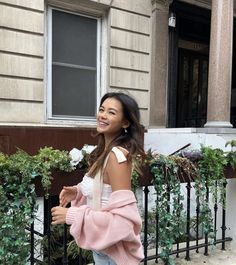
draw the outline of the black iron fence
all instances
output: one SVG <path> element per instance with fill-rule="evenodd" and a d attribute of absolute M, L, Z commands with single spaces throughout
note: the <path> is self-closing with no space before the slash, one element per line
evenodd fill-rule
<path fill-rule="evenodd" d="M 190 261 L 190 252 L 195 250 L 198 254 L 200 248 L 204 248 L 204 255 L 208 255 L 209 248 L 212 244 L 216 245 L 221 243 L 221 249 L 225 251 L 225 243 L 232 240 L 232 238 L 226 236 L 226 208 L 222 205 L 219 206 L 217 202 L 215 202 L 212 208 L 213 215 L 214 229 L 213 233 L 215 237 L 210 239 L 208 234 L 203 233 L 201 225 L 200 214 L 200 203 L 198 198 L 192 199 L 191 195 L 194 188 L 193 183 L 187 182 L 185 186 L 186 190 L 185 196 L 186 202 L 186 220 L 184 230 L 184 240 L 178 239 L 177 238 L 175 246 L 170 255 L 176 255 L 176 259 L 180 257 L 180 253 L 185 253 L 185 259 Z M 157 263 L 160 256 L 158 245 L 159 245 L 158 226 L 158 210 L 156 214 L 155 239 L 155 243 L 154 247 L 155 251 L 155 254 L 149 255 L 148 249 L 150 244 L 148 239 L 150 227 L 149 224 L 149 206 L 148 204 L 149 200 L 150 187 L 146 186 L 143 188 L 144 196 L 144 241 L 143 239 L 144 253 L 145 257 L 143 261 L 145 265 L 147 264 L 147 261 L 153 260 Z M 191 219 L 192 219 L 191 215 L 195 210 L 194 223 L 194 230 L 195 234 L 193 237 L 192 232 Z M 206 199 L 209 203 L 209 191 L 207 188 L 207 194 Z M 225 182 L 225 200 L 226 198 L 226 188 L 227 182 Z M 219 207 L 222 207 L 219 219 Z M 219 227 L 222 231 L 217 231 Z"/>
<path fill-rule="evenodd" d="M 204 254 L 208 256 L 208 250 L 213 241 L 214 244 L 221 244 L 221 249 L 225 251 L 225 242 L 233 240 L 229 237 L 226 237 L 226 220 L 226 210 L 223 206 L 218 204 L 217 202 L 213 203 L 212 211 L 214 222 L 215 237 L 214 240 L 209 240 L 208 234 L 204 234 L 202 231 L 200 216 L 200 204 L 199 199 L 194 197 L 194 186 L 192 182 L 182 183 L 185 195 L 186 221 L 184 224 L 184 240 L 180 238 L 176 242 L 175 247 L 172 252 L 171 255 L 178 257 L 184 253 L 186 260 L 190 260 L 191 252 L 194 251 L 199 252 L 200 247 L 204 249 Z M 68 247 L 67 249 L 68 243 L 71 239 L 68 230 L 68 226 L 64 225 L 61 229 L 59 236 L 56 238 L 53 230 L 52 232 L 50 209 L 58 203 L 58 197 L 54 196 L 50 196 L 48 199 L 44 199 L 44 230 L 41 234 L 35 230 L 34 224 L 32 224 L 30 229 L 31 235 L 31 243 L 30 264 L 64 264 L 62 265 L 71 264 L 83 265 L 90 263 L 88 256 L 84 254 L 82 249 L 78 249 L 77 255 L 73 262 L 69 260 Z M 143 229 L 142 238 L 145 257 L 142 264 L 146 265 L 148 261 L 152 260 L 157 263 L 160 256 L 158 245 L 159 245 L 158 226 L 158 211 L 153 213 L 153 217 L 150 217 L 150 212 L 151 204 L 155 204 L 157 194 L 150 192 L 152 188 L 151 186 L 142 186 L 143 207 L 142 211 L 143 215 Z M 193 229 L 191 225 L 193 217 L 194 215 L 194 236 L 192 235 Z M 206 196 L 206 200 L 209 201 L 209 189 Z M 54 253 L 56 252 L 60 252 L 60 257 Z M 39 238 L 39 244 L 34 238 Z M 44 251 L 39 252 L 39 248 Z M 227 183 L 226 181 L 225 186 L 226 188 Z M 155 224 L 153 226 L 153 219 Z M 152 200 L 150 203 L 150 197 Z"/>

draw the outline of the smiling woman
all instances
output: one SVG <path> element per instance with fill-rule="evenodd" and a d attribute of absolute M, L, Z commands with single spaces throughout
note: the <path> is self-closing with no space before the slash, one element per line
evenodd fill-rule
<path fill-rule="evenodd" d="M 80 247 L 93 250 L 93 256 L 96 265 L 138 265 L 143 258 L 143 251 L 140 239 L 141 223 L 142 223 L 136 203 L 136 199 L 131 189 L 131 177 L 133 160 L 138 155 L 142 158 L 144 154 L 142 139 L 142 128 L 139 122 L 140 115 L 138 106 L 135 100 L 126 94 L 120 93 L 107 93 L 102 97 L 97 117 L 97 124 L 98 142 L 97 146 L 89 156 L 89 168 L 88 172 L 77 186 L 68 187 L 64 187 L 60 194 L 60 206 L 52 208 L 52 224 L 59 224 L 66 223 L 71 225 L 70 231 L 76 242 Z M 69 208 L 64 208 L 70 201 L 72 206 Z"/>

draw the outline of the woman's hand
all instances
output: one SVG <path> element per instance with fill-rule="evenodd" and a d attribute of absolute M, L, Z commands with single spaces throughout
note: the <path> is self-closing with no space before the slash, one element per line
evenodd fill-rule
<path fill-rule="evenodd" d="M 77 192 L 77 188 L 72 186 L 64 186 L 59 196 L 60 206 L 64 207 L 70 202 L 76 198 Z"/>
<path fill-rule="evenodd" d="M 52 225 L 61 224 L 65 224 L 66 220 L 66 216 L 68 209 L 69 208 L 65 208 L 60 206 L 56 206 L 51 209 L 52 219 Z"/>

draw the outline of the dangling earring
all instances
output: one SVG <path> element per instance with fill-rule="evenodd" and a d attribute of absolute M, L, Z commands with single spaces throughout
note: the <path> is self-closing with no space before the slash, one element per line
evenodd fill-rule
<path fill-rule="evenodd" d="M 124 128 L 125 135 L 127 132 L 128 132 L 126 128 Z"/>

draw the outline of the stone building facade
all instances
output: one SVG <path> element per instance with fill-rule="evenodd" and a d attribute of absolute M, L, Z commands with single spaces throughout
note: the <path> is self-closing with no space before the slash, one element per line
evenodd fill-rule
<path fill-rule="evenodd" d="M 232 58 L 233 54 L 233 0 L 220 1 L 194 0 L 177 1 L 163 0 L 125 0 L 68 0 L 38 0 L 34 1 L 22 0 L 1 0 L 0 5 L 0 114 L 0 124 L 5 125 L 21 125 L 94 127 L 94 119 L 97 105 L 102 94 L 108 91 L 124 91 L 134 96 L 139 103 L 143 125 L 147 128 L 170 127 L 232 127 L 230 119 Z M 192 83 L 200 82 L 204 73 L 203 67 L 207 68 L 207 77 L 208 85 L 198 84 L 194 87 L 184 81 L 180 83 L 181 73 L 186 74 L 180 65 L 184 65 L 180 58 L 189 60 L 190 56 L 180 56 L 180 51 L 193 51 L 197 55 L 194 60 L 201 66 L 202 76 L 192 76 Z M 83 42 L 91 43 L 90 39 L 86 33 L 82 36 L 82 42 L 78 38 L 73 38 L 76 34 L 76 27 L 81 24 L 78 35 L 83 31 L 83 25 L 90 25 L 95 22 L 96 43 L 86 49 Z M 196 27 L 209 26 L 208 31 L 201 32 L 196 30 L 191 37 L 188 27 L 182 26 L 186 21 Z M 186 91 L 180 91 L 185 85 L 193 95 L 187 95 L 187 102 L 183 101 L 180 97 L 186 97 Z M 189 70 L 194 72 L 199 65 L 192 63 Z M 176 25 L 167 25 L 173 14 Z M 76 59 L 76 45 L 81 52 Z M 192 117 L 183 117 L 188 112 L 193 112 Z M 201 55 L 206 56 L 206 61 L 199 61 Z M 80 62 L 79 56 L 84 54 L 84 62 Z M 73 82 L 73 76 L 80 76 Z M 199 124 L 195 119 L 203 119 Z M 203 98 L 201 103 L 196 97 Z M 196 87 L 205 91 L 196 91 Z M 193 108 L 184 105 L 193 104 Z M 60 27 L 64 22 L 65 28 Z M 67 32 L 66 27 L 72 28 Z M 193 118 L 192 122 L 185 121 Z M 71 50 L 71 56 L 67 50 Z M 78 107 L 78 111 L 72 110 Z M 94 65 L 88 64 L 93 61 Z"/>

